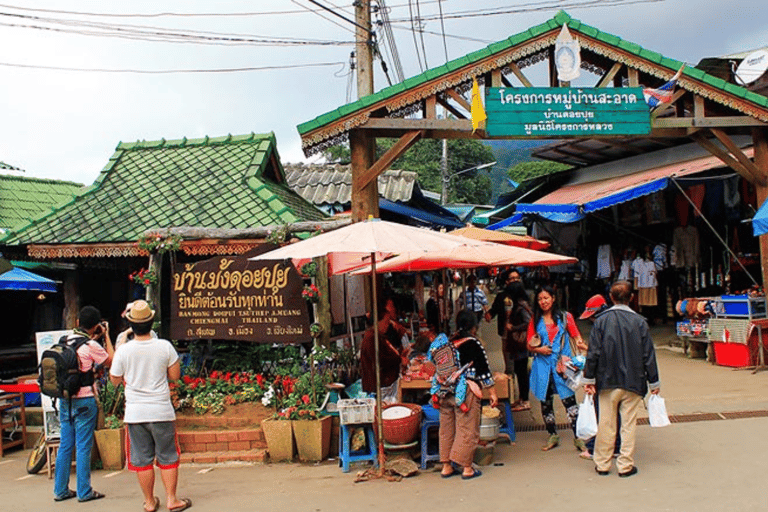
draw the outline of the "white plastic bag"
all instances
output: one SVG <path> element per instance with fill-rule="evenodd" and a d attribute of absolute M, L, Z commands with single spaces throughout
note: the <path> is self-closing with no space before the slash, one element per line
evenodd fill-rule
<path fill-rule="evenodd" d="M 670 420 L 669 420 L 665 404 L 665 399 L 657 394 L 651 394 L 648 400 L 649 423 L 651 427 L 662 427 L 670 425 Z"/>
<path fill-rule="evenodd" d="M 597 419 L 592 395 L 586 394 L 583 401 L 579 407 L 578 416 L 576 426 L 576 434 L 579 439 L 587 440 L 593 437 L 597 434 L 598 428 Z"/>

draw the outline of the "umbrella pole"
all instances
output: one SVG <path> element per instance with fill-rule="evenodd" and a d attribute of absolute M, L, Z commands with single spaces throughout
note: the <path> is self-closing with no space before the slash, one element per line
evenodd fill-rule
<path fill-rule="evenodd" d="M 379 338 L 378 321 L 378 306 L 376 280 L 376 262 L 375 253 L 371 253 L 372 264 L 371 267 L 372 285 L 373 319 L 375 358 L 376 363 L 375 367 L 376 381 L 376 419 L 378 430 L 379 474 L 383 477 L 385 458 L 384 449 L 382 411 L 381 390 L 381 379 L 380 356 Z"/>

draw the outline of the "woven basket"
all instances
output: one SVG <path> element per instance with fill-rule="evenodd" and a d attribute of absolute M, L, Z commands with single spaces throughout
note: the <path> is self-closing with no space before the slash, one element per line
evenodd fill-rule
<path fill-rule="evenodd" d="M 382 411 L 395 406 L 405 407 L 411 410 L 411 414 L 405 418 L 391 419 L 383 419 L 383 436 L 386 442 L 392 445 L 401 445 L 413 442 L 418 436 L 421 423 L 421 418 L 422 412 L 421 407 L 415 404 L 399 403 L 387 405 L 383 407 Z"/>

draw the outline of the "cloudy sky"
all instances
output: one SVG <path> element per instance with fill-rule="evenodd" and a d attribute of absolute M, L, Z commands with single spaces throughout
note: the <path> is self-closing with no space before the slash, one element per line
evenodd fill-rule
<path fill-rule="evenodd" d="M 25 175 L 92 183 L 120 141 L 170 139 L 275 131 L 283 162 L 304 161 L 296 126 L 357 97 L 348 61 L 354 36 L 352 25 L 305 0 L 153 0 L 0 0 L 0 151 L 0 161 L 25 170 Z M 583 22 L 676 59 L 696 64 L 700 59 L 768 46 L 768 3 L 764 0 L 575 0 L 558 2 L 543 0 L 441 0 L 385 0 L 403 75 L 407 78 L 550 19 L 561 8 Z M 317 0 L 343 17 L 353 18 L 351 0 Z M 382 31 L 382 51 L 392 78 L 397 71 Z M 375 90 L 388 84 L 376 61 Z M 421 16 L 421 34 L 412 32 L 412 16 Z"/>

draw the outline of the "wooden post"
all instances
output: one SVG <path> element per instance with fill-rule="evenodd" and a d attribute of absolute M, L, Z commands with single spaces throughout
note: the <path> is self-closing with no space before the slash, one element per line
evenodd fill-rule
<path fill-rule="evenodd" d="M 370 216 L 379 218 L 378 195 L 378 179 L 373 179 L 364 188 L 358 185 L 365 173 L 373 164 L 374 159 L 375 141 L 367 136 L 362 130 L 351 130 L 349 136 L 351 155 L 352 185 L 352 222 L 365 221 Z"/>
<path fill-rule="evenodd" d="M 71 328 L 75 327 L 78 319 L 80 306 L 78 288 L 78 272 L 75 270 L 66 270 L 65 273 L 63 286 L 64 302 L 63 317 L 62 319 L 63 323 L 62 328 Z"/>
<path fill-rule="evenodd" d="M 754 162 L 759 171 L 762 176 L 768 176 L 768 131 L 763 128 L 753 128 L 752 133 L 754 148 Z M 763 288 L 768 280 L 768 234 L 759 237 L 760 255 L 760 260 Z M 757 202 L 758 209 L 768 198 L 768 187 L 755 183 Z"/>
<path fill-rule="evenodd" d="M 331 316 L 329 275 L 328 260 L 328 256 L 322 256 L 314 259 L 317 268 L 317 272 L 314 280 L 316 285 L 320 291 L 320 301 L 317 303 L 315 321 L 322 325 L 323 329 L 319 337 L 315 340 L 316 344 L 328 348 L 330 344 L 330 333 L 332 322 Z"/>

